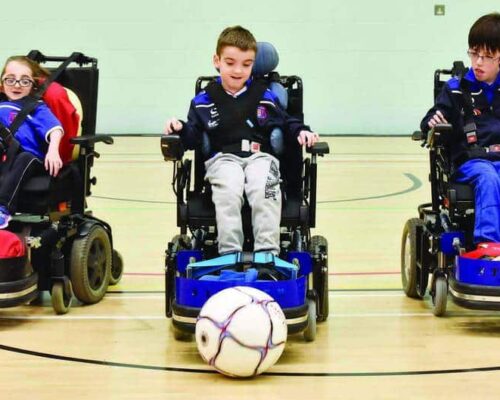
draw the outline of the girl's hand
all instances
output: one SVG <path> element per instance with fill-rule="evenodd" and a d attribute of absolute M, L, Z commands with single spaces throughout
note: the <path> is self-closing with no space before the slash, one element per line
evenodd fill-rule
<path fill-rule="evenodd" d="M 51 176 L 56 177 L 63 165 L 63 163 L 59 154 L 57 151 L 49 151 L 46 156 L 45 159 L 44 164 L 45 168 L 49 173 Z"/>

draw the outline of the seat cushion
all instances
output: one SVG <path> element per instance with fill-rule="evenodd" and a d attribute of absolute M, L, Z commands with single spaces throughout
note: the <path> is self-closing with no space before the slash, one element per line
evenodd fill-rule
<path fill-rule="evenodd" d="M 215 225 L 215 207 L 210 197 L 210 194 L 204 193 L 191 193 L 187 205 L 188 224 L 191 226 Z M 302 206 L 302 216 L 304 213 L 304 207 L 307 210 L 306 206 L 302 205 L 300 197 L 296 196 L 287 196 L 286 200 L 283 203 L 281 219 L 281 225 L 300 225 L 301 209 Z M 250 208 L 245 200 L 245 204 L 242 210 L 244 220 L 250 220 Z"/>
<path fill-rule="evenodd" d="M 75 189 L 79 185 L 74 181 L 78 179 L 75 174 L 75 166 L 71 164 L 62 168 L 57 177 L 54 178 L 47 174 L 34 176 L 28 179 L 22 186 L 19 196 L 17 211 L 19 212 L 43 215 L 47 213 L 50 209 L 55 209 L 58 204 L 62 202 L 67 202 L 72 200 L 75 194 Z"/>

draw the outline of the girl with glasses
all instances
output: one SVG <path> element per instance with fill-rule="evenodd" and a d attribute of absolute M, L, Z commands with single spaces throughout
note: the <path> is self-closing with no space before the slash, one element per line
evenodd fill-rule
<path fill-rule="evenodd" d="M 51 176 L 56 176 L 63 164 L 59 151 L 59 145 L 63 134 L 63 130 L 59 121 L 50 110 L 44 102 L 40 101 L 36 108 L 27 116 L 14 134 L 14 138 L 19 144 L 18 150 L 15 154 L 11 152 L 0 154 L 0 229 L 6 228 L 16 208 L 18 192 L 22 182 L 39 171 L 47 170 Z M 37 63 L 24 56 L 13 56 L 7 60 L 0 76 L 0 127 L 3 131 L 0 141 L 8 132 L 9 127 L 22 109 L 27 97 L 37 88 L 37 83 L 47 77 L 49 73 Z M 6 144 L 0 147 L 6 149 Z"/>

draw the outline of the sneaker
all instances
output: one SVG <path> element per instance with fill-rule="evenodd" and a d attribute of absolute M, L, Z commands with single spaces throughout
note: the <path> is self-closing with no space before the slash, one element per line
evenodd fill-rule
<path fill-rule="evenodd" d="M 9 223 L 9 222 L 12 218 L 7 208 L 6 207 L 0 206 L 0 229 L 3 229 L 7 227 Z"/>

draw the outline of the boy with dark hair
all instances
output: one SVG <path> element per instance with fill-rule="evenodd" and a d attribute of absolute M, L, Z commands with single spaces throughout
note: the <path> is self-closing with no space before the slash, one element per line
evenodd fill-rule
<path fill-rule="evenodd" d="M 470 29 L 468 40 L 469 48 L 467 53 L 471 61 L 471 67 L 462 79 L 452 78 L 446 83 L 436 101 L 434 107 L 430 109 L 422 121 L 421 128 L 425 133 L 437 124 L 444 123 L 452 123 L 453 131 L 449 146 L 450 153 L 453 164 L 454 178 L 457 182 L 473 184 L 475 193 L 475 218 L 474 239 L 476 243 L 485 242 L 500 242 L 500 13 L 491 13 L 478 19 Z"/>
<path fill-rule="evenodd" d="M 172 118 L 167 121 L 165 133 L 179 132 L 184 146 L 189 149 L 201 146 L 204 132 L 209 136 L 211 154 L 205 163 L 206 171 L 205 179 L 212 185 L 212 200 L 215 205 L 218 236 L 218 249 L 220 254 L 242 251 L 243 237 L 241 214 L 245 193 L 252 210 L 252 222 L 254 237 L 254 251 L 268 251 L 277 255 L 279 251 L 279 228 L 281 212 L 279 161 L 271 154 L 270 135 L 273 129 L 281 127 L 284 133 L 296 136 L 299 144 L 310 146 L 317 142 L 318 136 L 299 120 L 289 116 L 280 108 L 277 98 L 267 87 L 265 83 L 252 79 L 251 75 L 257 48 L 256 40 L 249 31 L 239 25 L 225 29 L 219 36 L 213 62 L 220 75 L 217 81 L 210 84 L 192 100 L 187 122 Z"/>

